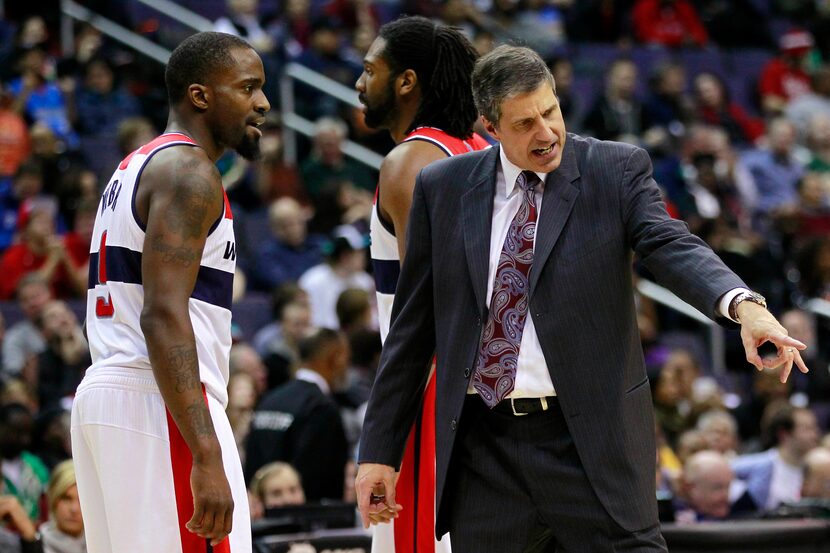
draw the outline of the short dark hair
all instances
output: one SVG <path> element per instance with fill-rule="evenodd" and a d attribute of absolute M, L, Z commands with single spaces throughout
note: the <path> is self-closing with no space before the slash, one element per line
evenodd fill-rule
<path fill-rule="evenodd" d="M 471 78 L 478 52 L 460 31 L 452 27 L 434 22 L 422 16 L 409 16 L 400 18 L 381 27 L 378 36 L 387 42 L 381 55 L 390 67 L 392 75 L 397 75 L 410 68 L 416 73 L 421 84 L 422 96 L 420 105 L 409 131 L 421 126 L 438 127 L 456 138 L 466 138 L 472 135 L 472 128 L 479 114 L 472 99 Z"/>
<path fill-rule="evenodd" d="M 86 62 L 83 66 L 84 75 L 88 74 L 90 68 L 95 65 L 102 65 L 113 74 L 113 77 L 115 77 L 115 72 L 114 65 L 108 57 L 99 54 L 96 54 Z"/>
<path fill-rule="evenodd" d="M 328 328 L 320 328 L 308 336 L 304 337 L 298 344 L 299 355 L 301 361 L 305 362 L 313 360 L 326 351 L 330 345 L 344 339 L 343 334 L 339 331 Z"/>
<path fill-rule="evenodd" d="M 40 163 L 33 159 L 27 159 L 20 164 L 15 174 L 15 179 L 25 176 L 34 176 L 39 178 L 43 178 L 43 169 Z"/>
<path fill-rule="evenodd" d="M 214 32 L 200 32 L 189 37 L 180 43 L 172 53 L 166 67 L 165 74 L 165 81 L 169 100 L 171 105 L 178 103 L 185 97 L 188 88 L 191 84 L 208 82 L 212 74 L 234 66 L 236 62 L 230 52 L 236 48 L 252 48 L 247 42 L 236 36 L 224 33 Z"/>
<path fill-rule="evenodd" d="M 284 282 L 272 290 L 270 299 L 271 301 L 271 311 L 273 319 L 277 321 L 281 320 L 285 307 L 292 303 L 299 303 L 301 298 L 306 293 L 296 281 L 290 280 Z"/>
<path fill-rule="evenodd" d="M 382 347 L 380 335 L 377 330 L 363 329 L 359 329 L 349 334 L 349 340 L 352 357 L 352 361 L 356 366 L 375 370 Z"/>
<path fill-rule="evenodd" d="M 366 311 L 371 307 L 369 294 L 366 290 L 359 288 L 347 288 L 338 297 L 336 304 L 336 312 L 338 320 L 342 329 L 348 329 L 360 320 Z"/>
<path fill-rule="evenodd" d="M 12 420 L 15 416 L 24 416 L 28 417 L 34 421 L 34 416 L 28 407 L 20 403 L 14 402 L 13 402 L 0 405 L 0 426 L 6 427 Z"/>
<path fill-rule="evenodd" d="M 505 99 L 521 94 L 532 92 L 545 82 L 550 83 L 551 89 L 555 92 L 554 80 L 548 66 L 536 52 L 530 48 L 506 45 L 501 45 L 482 57 L 476 64 L 473 74 L 473 93 L 478 111 L 494 125 L 498 125 L 501 114 L 501 105 Z"/>
<path fill-rule="evenodd" d="M 792 433 L 795 427 L 795 413 L 800 409 L 788 403 L 779 405 L 780 406 L 771 410 L 766 421 L 762 421 L 762 427 L 764 422 L 766 422 L 765 426 L 762 430 L 763 441 L 767 449 L 780 445 L 780 432 Z"/>

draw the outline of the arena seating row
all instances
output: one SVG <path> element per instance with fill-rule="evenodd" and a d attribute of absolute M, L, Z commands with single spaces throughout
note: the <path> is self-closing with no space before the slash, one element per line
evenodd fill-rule
<path fill-rule="evenodd" d="M 693 525 L 665 524 L 662 528 L 669 550 L 674 553 L 830 553 L 830 521 L 814 519 L 798 519 L 794 520 L 762 520 L 702 523 Z M 346 529 L 342 530 L 323 530 L 298 534 L 265 536 L 255 539 L 255 550 L 259 553 L 287 553 L 291 552 L 314 553 L 325 551 L 347 551 L 351 553 L 370 552 L 371 538 L 363 529 Z"/>

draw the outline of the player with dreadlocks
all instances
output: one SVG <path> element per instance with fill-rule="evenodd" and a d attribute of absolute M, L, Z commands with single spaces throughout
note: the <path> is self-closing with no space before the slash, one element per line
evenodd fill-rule
<path fill-rule="evenodd" d="M 383 339 L 389 330 L 394 293 L 403 256 L 408 217 L 417 175 L 426 165 L 443 158 L 485 148 L 489 144 L 472 130 L 478 115 L 472 96 L 471 76 L 477 53 L 467 39 L 457 30 L 422 17 L 402 17 L 383 26 L 364 59 L 364 70 L 356 84 L 368 127 L 387 129 L 397 145 L 383 160 L 371 221 L 371 252 L 378 296 L 379 320 Z M 396 487 L 396 503 L 392 502 L 363 524 L 393 521 L 376 527 L 373 540 L 373 552 L 428 553 L 449 551 L 449 537 L 437 542 L 435 536 L 435 378 L 434 371 L 426 387 L 423 409 L 410 434 Z M 386 497 L 374 496 L 358 500 L 386 503 Z M 372 476 L 358 472 L 358 479 Z"/>

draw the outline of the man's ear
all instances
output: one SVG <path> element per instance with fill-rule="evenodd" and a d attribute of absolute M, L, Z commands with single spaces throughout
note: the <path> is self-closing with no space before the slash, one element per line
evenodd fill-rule
<path fill-rule="evenodd" d="M 207 86 L 199 84 L 191 84 L 188 88 L 188 97 L 192 105 L 199 110 L 207 110 L 212 99 L 211 92 Z"/>
<path fill-rule="evenodd" d="M 490 121 L 483 115 L 481 117 L 481 121 L 486 131 L 495 139 L 500 140 L 499 134 L 495 124 Z"/>
<path fill-rule="evenodd" d="M 411 93 L 419 83 L 417 74 L 411 69 L 407 69 L 400 74 L 396 79 L 397 91 L 399 96 L 404 96 Z"/>

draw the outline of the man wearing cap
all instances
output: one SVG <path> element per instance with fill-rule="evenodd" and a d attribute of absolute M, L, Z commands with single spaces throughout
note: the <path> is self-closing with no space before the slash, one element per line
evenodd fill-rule
<path fill-rule="evenodd" d="M 762 71 L 759 81 L 759 90 L 763 111 L 770 115 L 780 114 L 790 101 L 810 91 L 811 87 L 810 78 L 804 68 L 806 64 L 807 56 L 813 47 L 814 43 L 812 35 L 804 30 L 792 30 L 780 36 L 779 43 L 780 55 L 769 61 Z"/>

